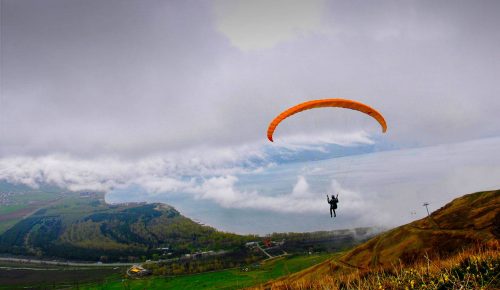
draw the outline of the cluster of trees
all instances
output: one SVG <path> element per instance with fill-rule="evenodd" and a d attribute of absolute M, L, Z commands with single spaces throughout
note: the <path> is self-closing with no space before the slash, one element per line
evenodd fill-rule
<path fill-rule="evenodd" d="M 142 265 L 147 269 L 151 270 L 154 275 L 161 275 L 165 276 L 198 273 L 237 267 L 254 263 L 263 259 L 264 258 L 261 253 L 252 251 L 242 248 L 223 255 L 208 256 L 196 258 L 182 259 L 178 259 L 174 261 L 163 263 L 147 263 Z"/>
<path fill-rule="evenodd" d="M 102 203 L 96 206 L 96 200 L 76 198 L 40 211 L 30 217 L 19 222 L 0 236 L 0 251 L 20 255 L 36 255 L 40 257 L 55 257 L 67 259 L 110 262 L 115 261 L 140 261 L 142 256 L 145 259 L 159 258 L 165 251 L 157 248 L 168 248 L 169 257 L 181 256 L 187 253 L 212 250 L 231 250 L 236 249 L 250 240 L 255 240 L 256 236 L 245 236 L 217 231 L 216 229 L 198 224 L 183 216 L 172 207 L 160 204 L 108 205 Z"/>
<path fill-rule="evenodd" d="M 361 242 L 369 239 L 374 235 L 371 228 L 358 228 L 353 230 L 318 231 L 317 232 L 299 233 L 273 233 L 268 237 L 272 240 L 278 241 L 283 240 L 285 241 L 282 247 L 286 252 L 305 252 L 309 251 L 320 252 L 333 252 L 349 248 Z"/>

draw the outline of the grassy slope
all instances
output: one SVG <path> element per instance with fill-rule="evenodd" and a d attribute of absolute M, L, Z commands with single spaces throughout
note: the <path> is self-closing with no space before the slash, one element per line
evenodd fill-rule
<path fill-rule="evenodd" d="M 297 274 L 298 279 L 282 279 L 259 286 L 255 289 L 289 290 L 294 289 L 472 289 L 500 289 L 500 243 L 492 243 L 478 248 L 474 247 L 445 258 L 436 257 L 431 260 L 419 262 L 410 266 L 399 264 L 386 269 L 352 271 L 348 273 L 329 272 L 321 274 L 315 271 L 306 275 L 302 272 Z"/>
<path fill-rule="evenodd" d="M 436 255 L 443 256 L 452 255 L 463 248 L 476 243 L 481 243 L 500 238 L 495 228 L 499 226 L 500 210 L 500 190 L 495 191 L 481 192 L 466 195 L 456 199 L 431 214 L 430 218 L 425 218 L 397 228 L 380 235 L 366 243 L 357 247 L 344 256 L 341 261 L 357 267 L 370 268 L 381 266 L 388 266 L 399 259 L 404 263 L 412 263 L 423 257 L 426 252 L 429 256 Z"/>
<path fill-rule="evenodd" d="M 300 280 L 307 280 L 311 281 L 335 273 L 339 275 L 351 273 L 355 270 L 367 270 L 382 267 L 390 268 L 399 261 L 410 264 L 424 259 L 426 255 L 430 258 L 451 256 L 462 251 L 466 247 L 498 240 L 500 236 L 500 190 L 485 192 L 480 192 L 463 196 L 454 200 L 442 208 L 432 213 L 430 218 L 425 218 L 399 227 L 384 233 L 358 246 L 341 257 L 332 259 L 290 276 L 267 284 L 269 286 L 275 283 L 285 281 L 290 284 Z"/>
<path fill-rule="evenodd" d="M 331 257 L 331 254 L 318 254 L 320 255 L 297 256 L 290 256 L 268 261 L 258 268 L 250 268 L 248 272 L 241 271 L 240 269 L 230 269 L 219 271 L 190 275 L 171 277 L 153 277 L 139 280 L 127 279 L 128 280 L 112 279 L 108 282 L 97 284 L 91 284 L 84 286 L 80 286 L 80 289 L 147 289 L 236 289 L 253 286 L 264 282 L 273 279 L 299 271 L 310 266 L 321 262 Z"/>

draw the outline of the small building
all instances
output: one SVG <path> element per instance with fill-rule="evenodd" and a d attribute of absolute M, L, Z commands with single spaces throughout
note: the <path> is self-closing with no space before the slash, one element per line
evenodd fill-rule
<path fill-rule="evenodd" d="M 144 268 L 140 265 L 134 265 L 126 271 L 128 275 L 133 277 L 144 276 L 151 274 L 151 271 Z"/>
<path fill-rule="evenodd" d="M 257 246 L 258 242 L 252 241 L 253 242 L 248 242 L 244 245 L 247 247 L 252 247 Z"/>

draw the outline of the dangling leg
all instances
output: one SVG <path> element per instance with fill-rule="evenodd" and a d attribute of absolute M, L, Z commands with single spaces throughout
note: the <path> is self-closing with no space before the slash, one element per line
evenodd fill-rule
<path fill-rule="evenodd" d="M 333 219 L 333 215 L 332 214 L 333 208 L 330 208 L 330 214 Z"/>
<path fill-rule="evenodd" d="M 334 215 L 334 217 L 336 217 L 336 213 L 334 209 L 333 211 Z"/>

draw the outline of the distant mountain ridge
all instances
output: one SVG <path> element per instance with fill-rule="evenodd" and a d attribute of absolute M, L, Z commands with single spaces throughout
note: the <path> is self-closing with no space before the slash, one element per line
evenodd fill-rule
<path fill-rule="evenodd" d="M 64 198 L 60 203 L 39 210 L 32 215 L 22 220 L 9 229 L 0 236 L 0 251 L 18 255 L 34 255 L 40 257 L 58 257 L 66 259 L 71 259 L 95 261 L 100 260 L 104 262 L 122 260 L 120 261 L 137 260 L 142 256 L 150 256 L 155 253 L 162 254 L 157 249 L 162 248 L 164 253 L 167 249 L 172 254 L 180 254 L 202 249 L 224 249 L 236 247 L 253 238 L 252 236 L 244 236 L 221 232 L 213 228 L 201 225 L 183 216 L 171 206 L 159 203 L 145 204 L 123 204 L 111 205 L 104 203 L 102 197 L 84 194 L 74 194 Z"/>

